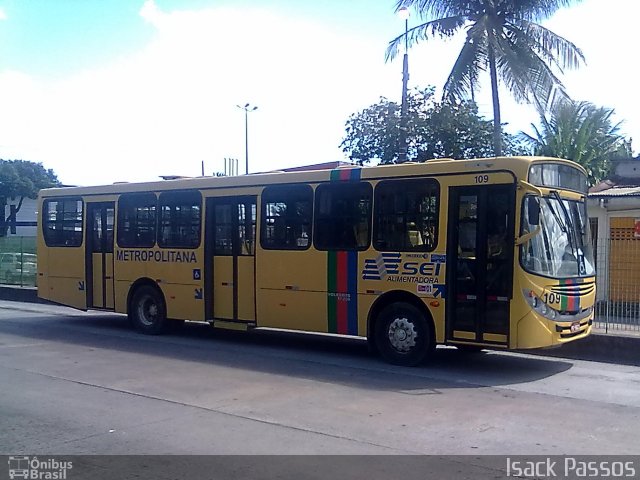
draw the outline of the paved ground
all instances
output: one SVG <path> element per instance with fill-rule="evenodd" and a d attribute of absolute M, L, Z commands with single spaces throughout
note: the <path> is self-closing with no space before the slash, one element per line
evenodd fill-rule
<path fill-rule="evenodd" d="M 411 369 L 389 366 L 369 354 L 363 341 L 284 333 L 256 332 L 249 334 L 215 331 L 208 326 L 193 324 L 170 336 L 150 337 L 132 332 L 123 316 L 76 312 L 60 307 L 0 302 L 0 454 L 409 454 L 640 454 L 640 367 L 506 353 L 464 354 L 452 348 L 439 348 L 433 365 Z"/>

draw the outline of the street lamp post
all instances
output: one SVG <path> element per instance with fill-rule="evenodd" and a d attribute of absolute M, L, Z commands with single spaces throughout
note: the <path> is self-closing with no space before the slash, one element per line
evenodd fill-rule
<path fill-rule="evenodd" d="M 245 174 L 248 174 L 249 168 L 249 164 L 248 141 L 248 113 L 257 110 L 258 106 L 251 106 L 248 102 L 243 106 L 237 105 L 238 108 L 244 110 L 245 114 Z"/>
<path fill-rule="evenodd" d="M 405 46 L 403 58 L 402 92 L 401 103 L 399 146 L 398 163 L 402 163 L 407 161 L 407 87 L 409 74 L 408 69 L 408 26 L 409 10 L 407 7 L 403 7 L 397 11 L 400 18 L 405 20 Z"/>

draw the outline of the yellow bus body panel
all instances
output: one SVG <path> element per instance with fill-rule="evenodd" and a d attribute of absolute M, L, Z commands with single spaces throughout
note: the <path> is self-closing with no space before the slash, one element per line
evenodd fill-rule
<path fill-rule="evenodd" d="M 256 267 L 258 318 L 258 326 L 289 329 L 300 329 L 317 332 L 327 332 L 327 253 L 311 249 L 303 251 L 289 251 L 259 250 Z"/>
<path fill-rule="evenodd" d="M 219 319 L 233 319 L 233 312 L 234 302 L 233 291 L 234 287 L 233 266 L 233 257 L 229 256 L 219 256 L 214 259 L 213 279 L 214 283 L 213 294 L 213 317 Z"/>
<path fill-rule="evenodd" d="M 121 312 L 127 312 L 126 302 L 132 285 L 140 279 L 146 279 L 156 284 L 163 293 L 167 309 L 167 316 L 171 318 L 193 320 L 204 320 L 203 282 L 195 279 L 194 270 L 202 270 L 203 249 L 161 249 L 157 247 L 149 248 L 116 248 L 115 257 L 116 295 L 115 310 Z"/>
<path fill-rule="evenodd" d="M 255 321 L 256 317 L 255 310 L 255 256 L 240 256 L 237 258 L 238 280 L 238 320 L 243 321 Z"/>
<path fill-rule="evenodd" d="M 87 309 L 86 296 L 84 247 L 51 247 L 48 250 L 47 260 L 48 268 L 48 298 L 58 303 L 81 309 Z"/>

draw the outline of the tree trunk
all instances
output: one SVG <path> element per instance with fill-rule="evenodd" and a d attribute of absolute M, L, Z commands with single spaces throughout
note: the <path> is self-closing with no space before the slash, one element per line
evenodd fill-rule
<path fill-rule="evenodd" d="M 398 163 L 403 163 L 408 161 L 407 150 L 407 105 L 407 87 L 409 74 L 408 73 L 408 54 L 405 52 L 403 59 L 402 93 L 401 104 L 400 122 L 399 141 L 399 146 Z"/>
<path fill-rule="evenodd" d="M 492 94 L 494 117 L 494 156 L 502 156 L 502 136 L 501 123 L 500 106 L 498 92 L 498 83 L 495 53 L 492 45 L 489 42 L 488 51 Z"/>
<path fill-rule="evenodd" d="M 21 208 L 25 197 L 21 196 L 18 204 L 15 210 L 9 214 L 2 225 L 2 230 L 0 233 L 0 237 L 7 237 L 10 226 L 17 221 L 17 215 Z M 4 217 L 4 208 L 2 214 Z M 5 206 L 6 209 L 6 203 Z"/>

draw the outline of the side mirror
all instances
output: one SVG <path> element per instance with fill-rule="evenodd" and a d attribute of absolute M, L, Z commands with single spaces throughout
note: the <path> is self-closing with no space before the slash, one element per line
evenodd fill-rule
<path fill-rule="evenodd" d="M 540 206 L 538 198 L 532 196 L 528 196 L 527 201 L 528 223 L 535 226 L 539 225 L 540 221 Z"/>

